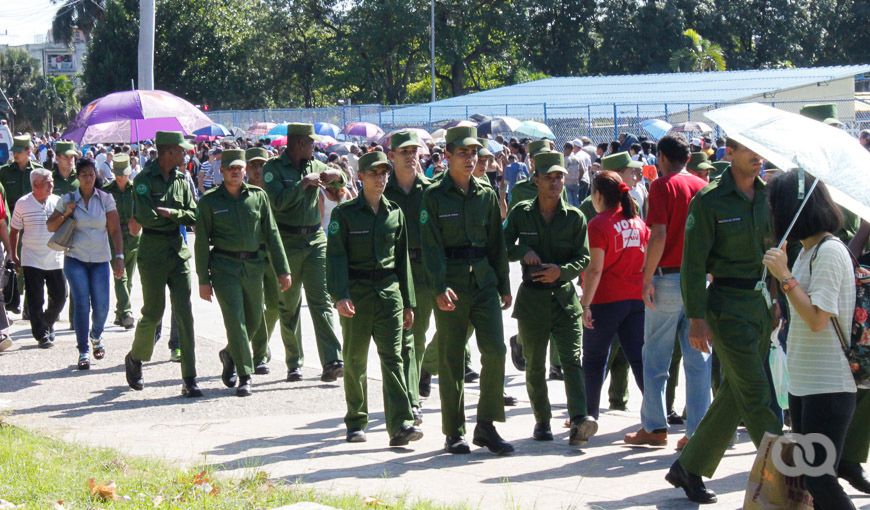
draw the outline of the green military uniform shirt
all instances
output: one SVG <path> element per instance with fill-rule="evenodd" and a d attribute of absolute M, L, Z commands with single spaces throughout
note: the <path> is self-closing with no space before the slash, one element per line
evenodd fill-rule
<path fill-rule="evenodd" d="M 306 161 L 301 168 L 294 167 L 286 152 L 279 157 L 269 160 L 263 168 L 264 187 L 270 199 L 276 222 L 279 226 L 307 227 L 319 224 L 321 220 L 320 210 L 318 205 L 319 187 L 313 186 L 303 189 L 302 182 L 303 177 L 312 173 L 322 173 L 331 169 L 327 165 L 317 160 Z M 346 179 L 342 172 L 342 183 L 346 185 Z"/>
<path fill-rule="evenodd" d="M 327 261 L 327 288 L 334 301 L 351 298 L 351 290 L 355 284 L 367 285 L 373 283 L 384 286 L 378 289 L 379 294 L 393 292 L 397 289 L 393 285 L 398 284 L 404 309 L 416 307 L 413 281 L 407 251 L 407 230 L 405 218 L 400 208 L 382 196 L 377 214 L 367 204 L 364 195 L 360 195 L 354 199 L 339 205 L 333 210 L 328 230 Z M 349 277 L 349 270 L 373 271 L 382 270 L 394 270 L 396 278 L 386 278 L 379 280 L 355 280 Z"/>
<path fill-rule="evenodd" d="M 133 214 L 138 223 L 142 226 L 145 235 L 149 230 L 169 234 L 179 231 L 180 225 L 194 225 L 196 217 L 196 204 L 189 186 L 183 174 L 176 169 L 171 172 L 169 180 L 164 180 L 156 159 L 146 164 L 133 181 L 134 198 L 133 203 L 134 210 Z M 140 244 L 139 260 L 158 262 L 178 255 L 184 260 L 190 259 L 190 252 L 180 235 L 174 236 L 144 235 Z M 154 210 L 158 207 L 171 208 L 174 212 L 172 218 L 163 218 Z"/>
<path fill-rule="evenodd" d="M 123 192 L 114 180 L 103 186 L 104 191 L 112 195 L 115 201 L 120 223 L 122 229 L 126 232 L 128 223 L 133 216 L 133 203 L 134 197 L 133 186 L 133 182 L 129 181 Z"/>
<path fill-rule="evenodd" d="M 266 262 L 266 252 L 260 250 L 265 248 L 277 274 L 289 274 L 290 270 L 277 227 L 272 214 L 266 192 L 259 187 L 242 183 L 239 198 L 231 196 L 223 184 L 206 192 L 197 204 L 197 235 L 195 241 L 195 265 L 200 286 L 210 284 L 210 245 L 216 249 L 231 252 L 261 252 L 260 261 Z"/>
<path fill-rule="evenodd" d="M 579 204 L 579 209 L 583 214 L 586 220 L 587 224 L 594 218 L 597 216 L 597 211 L 596 211 L 592 202 L 592 195 L 590 194 Z"/>
<path fill-rule="evenodd" d="M 553 294 L 563 307 L 571 309 L 572 315 L 579 316 L 581 311 L 572 282 L 586 267 L 590 260 L 586 219 L 578 209 L 567 205 L 561 201 L 557 211 L 548 224 L 541 215 L 537 199 L 521 202 L 511 210 L 505 223 L 505 238 L 508 256 L 511 261 L 520 261 L 528 251 L 534 251 L 543 263 L 558 264 L 561 272 L 559 280 L 562 284 L 557 293 Z M 513 316 L 518 319 L 536 320 L 536 311 L 542 304 L 538 292 L 550 292 L 554 289 L 537 289 L 523 285 L 519 290 Z M 530 300 L 526 303 L 522 303 L 526 298 Z"/>
<path fill-rule="evenodd" d="M 79 189 L 79 182 L 77 178 L 77 174 L 75 168 L 72 169 L 68 178 L 63 178 L 56 165 L 55 166 L 52 172 L 52 176 L 54 184 L 53 193 L 57 195 L 62 196 L 67 193 L 74 192 Z"/>
<path fill-rule="evenodd" d="M 7 210 L 10 218 L 18 199 L 32 191 L 30 180 L 30 172 L 35 169 L 44 167 L 33 161 L 28 161 L 24 170 L 19 169 L 18 165 L 12 159 L 4 165 L 0 166 L 0 191 L 5 199 L 7 204 Z"/>
<path fill-rule="evenodd" d="M 471 178 L 467 193 L 455 185 L 453 180 L 448 175 L 425 191 L 420 219 L 422 235 L 423 260 L 432 289 L 438 294 L 445 292 L 448 287 L 461 288 L 466 286 L 469 261 L 446 258 L 445 250 L 449 248 L 479 248 L 487 250 L 485 259 L 471 262 L 470 267 L 479 288 L 495 285 L 502 296 L 510 294 L 508 260 L 504 245 L 504 233 L 501 226 L 501 215 L 495 191 L 487 184 L 483 184 L 480 180 Z"/>
<path fill-rule="evenodd" d="M 533 175 L 531 177 L 517 183 L 512 189 L 508 206 L 508 212 L 515 207 L 518 203 L 536 198 L 538 195 L 538 188 Z M 561 194 L 561 200 L 567 204 L 567 194 L 564 187 Z"/>
<path fill-rule="evenodd" d="M 424 191 L 432 184 L 430 180 L 418 173 L 409 193 L 405 193 L 398 182 L 394 171 L 390 176 L 384 192 L 384 197 L 399 206 L 406 219 L 407 243 L 414 281 L 416 288 L 426 284 L 426 276 L 422 264 L 422 251 L 421 234 L 419 221 Z"/>
<path fill-rule="evenodd" d="M 771 221 L 765 183 L 757 176 L 754 184 L 755 194 L 751 201 L 737 189 L 732 174 L 732 170 L 727 170 L 721 177 L 698 192 L 691 202 L 687 219 L 681 275 L 682 292 L 688 318 L 705 318 L 707 306 L 706 276 L 748 279 L 760 279 L 763 267 L 761 261 L 766 250 L 771 244 Z"/>

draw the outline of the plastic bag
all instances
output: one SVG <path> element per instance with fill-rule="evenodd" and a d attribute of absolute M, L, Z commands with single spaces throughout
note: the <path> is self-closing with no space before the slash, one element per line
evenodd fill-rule
<path fill-rule="evenodd" d="M 771 343 L 769 355 L 769 363 L 771 375 L 779 407 L 783 410 L 789 409 L 789 402 L 788 395 L 790 382 L 787 365 L 787 357 L 779 342 L 778 337 L 780 325 L 771 334 Z"/>

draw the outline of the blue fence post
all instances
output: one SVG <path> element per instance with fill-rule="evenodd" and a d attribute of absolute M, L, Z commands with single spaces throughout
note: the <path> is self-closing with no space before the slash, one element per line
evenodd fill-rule
<path fill-rule="evenodd" d="M 430 106 L 426 109 L 428 109 L 428 113 L 429 123 L 431 126 L 432 122 L 432 106 Z"/>
<path fill-rule="evenodd" d="M 668 104 L 666 103 L 664 103 L 664 107 L 665 119 L 666 122 L 669 122 L 669 113 Z"/>
<path fill-rule="evenodd" d="M 346 107 L 342 105 L 341 109 L 342 125 L 342 130 L 346 125 L 347 124 L 346 117 Z"/>
<path fill-rule="evenodd" d="M 547 103 L 543 103 L 543 121 L 546 125 L 548 122 L 548 112 Z"/>
<path fill-rule="evenodd" d="M 587 123 L 588 129 L 587 134 L 591 139 L 593 135 L 592 133 L 593 123 L 591 113 L 591 105 L 587 105 Z"/>
<path fill-rule="evenodd" d="M 505 106 L 505 111 L 504 115 L 507 116 L 508 114 L 508 106 L 507 104 L 503 105 Z"/>
<path fill-rule="evenodd" d="M 685 120 L 690 121 L 691 119 L 691 103 L 687 103 L 687 119 Z"/>
<path fill-rule="evenodd" d="M 613 130 L 613 140 L 617 140 L 618 138 L 618 116 L 617 107 L 616 103 L 613 103 L 613 121 L 614 125 Z"/>
<path fill-rule="evenodd" d="M 465 118 L 468 119 L 469 117 L 469 108 L 467 104 L 465 107 Z"/>

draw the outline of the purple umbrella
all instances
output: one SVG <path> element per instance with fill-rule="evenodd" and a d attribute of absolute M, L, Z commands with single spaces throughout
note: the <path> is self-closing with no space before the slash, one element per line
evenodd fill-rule
<path fill-rule="evenodd" d="M 198 129 L 210 126 L 214 122 L 189 102 L 163 91 L 134 90 L 113 93 L 93 101 L 80 111 L 62 137 L 75 141 L 81 145 L 96 143 L 136 143 L 141 140 L 152 139 L 158 130 L 167 130 L 182 131 L 186 136 Z"/>
<path fill-rule="evenodd" d="M 334 124 L 323 122 L 316 122 L 314 125 L 314 130 L 316 134 L 336 138 L 341 132 L 340 128 Z"/>
<path fill-rule="evenodd" d="M 365 122 L 351 122 L 346 125 L 342 133 L 348 136 L 364 138 L 370 141 L 376 140 L 384 135 L 383 129 L 371 123 Z"/>

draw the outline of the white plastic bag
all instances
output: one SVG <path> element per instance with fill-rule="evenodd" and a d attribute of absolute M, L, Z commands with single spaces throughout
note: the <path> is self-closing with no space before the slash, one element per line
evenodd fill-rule
<path fill-rule="evenodd" d="M 787 354 L 782 349 L 778 337 L 780 325 L 770 334 L 771 345 L 769 355 L 769 364 L 778 404 L 781 409 L 785 410 L 789 408 L 788 394 L 789 390 L 790 382 L 787 365 Z"/>

